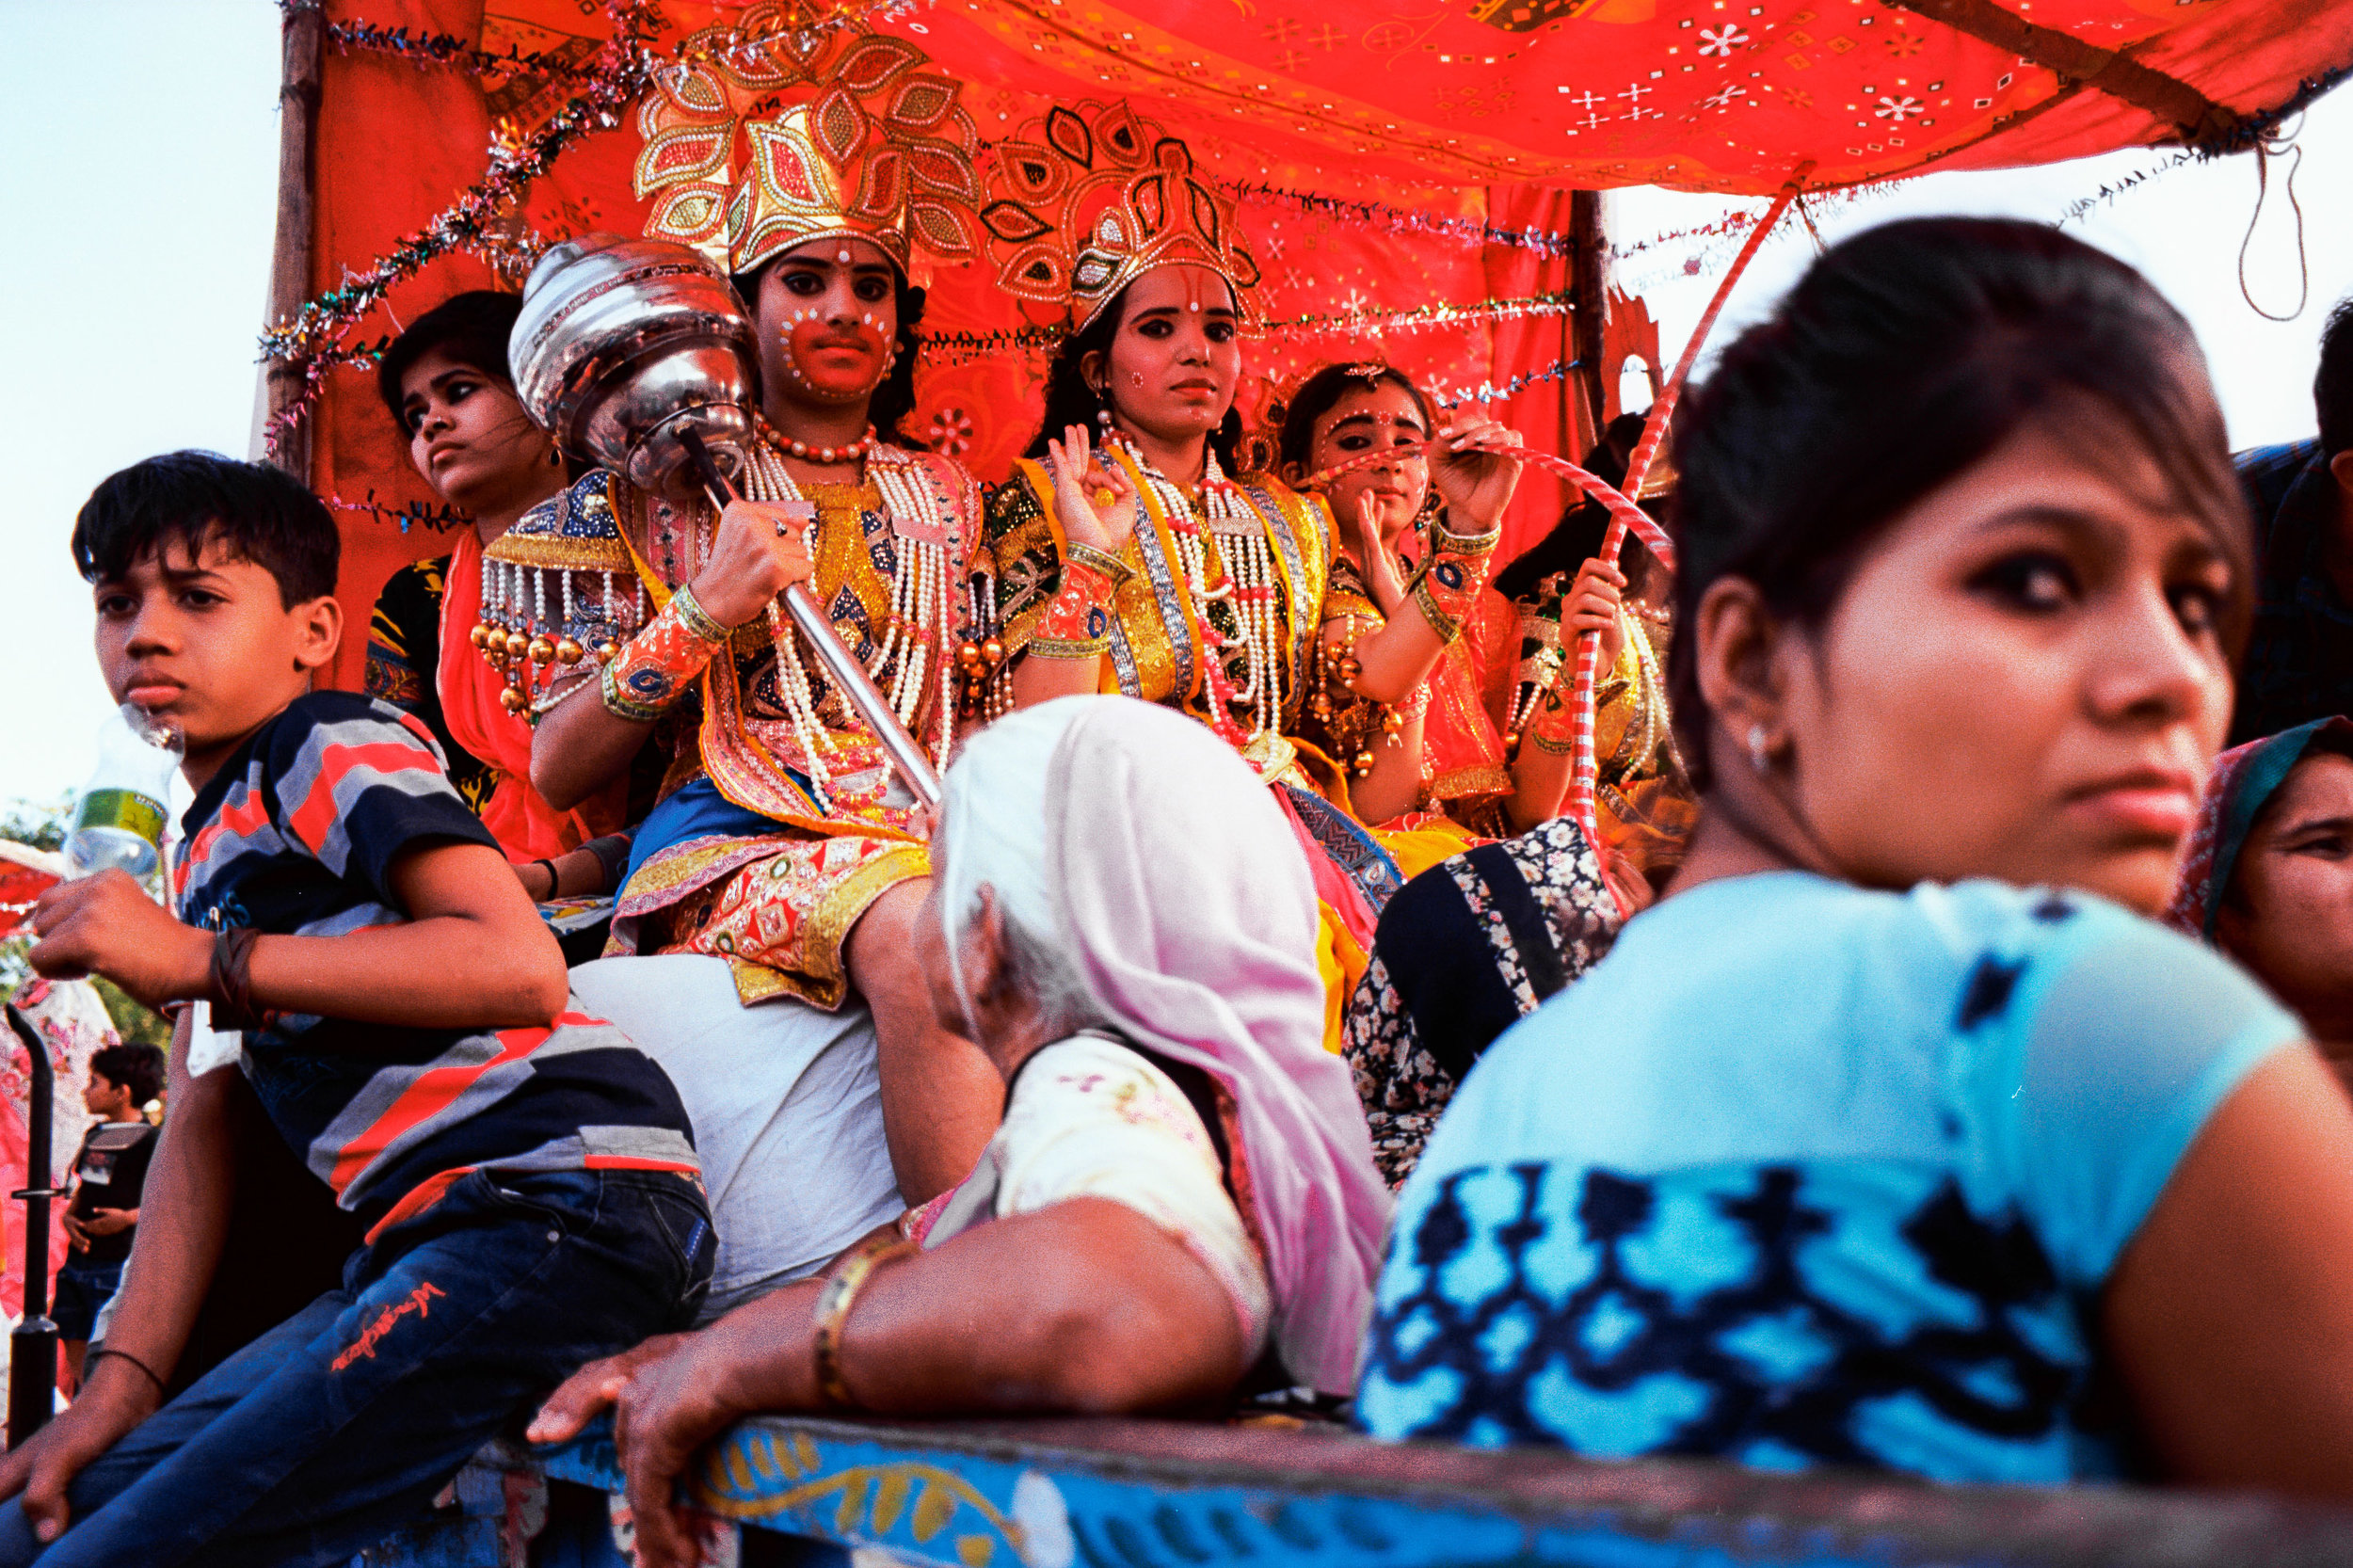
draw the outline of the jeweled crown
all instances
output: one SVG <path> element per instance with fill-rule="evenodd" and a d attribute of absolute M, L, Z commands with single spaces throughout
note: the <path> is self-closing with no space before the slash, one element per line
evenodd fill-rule
<path fill-rule="evenodd" d="M 1070 331 L 1082 331 L 1118 293 L 1147 272 L 1177 263 L 1207 266 L 1229 280 L 1243 316 L 1261 274 L 1241 235 L 1235 201 L 1198 176 L 1188 146 L 1122 103 L 1089 102 L 1072 107 L 1057 106 L 998 145 L 981 216 L 999 267 L 998 283 L 1019 298 L 1068 308 Z"/>
<path fill-rule="evenodd" d="M 958 103 L 960 82 L 926 69 L 930 58 L 911 42 L 874 31 L 851 16 L 818 16 L 797 4 L 764 3 L 748 8 L 735 23 L 704 29 L 688 39 L 677 69 L 661 72 L 638 117 L 645 143 L 633 168 L 636 194 L 657 199 L 645 233 L 695 246 L 740 275 L 783 251 L 813 240 L 855 236 L 872 241 L 906 270 L 912 245 L 956 262 L 973 257 L 979 241 L 972 218 L 980 198 L 973 122 Z"/>

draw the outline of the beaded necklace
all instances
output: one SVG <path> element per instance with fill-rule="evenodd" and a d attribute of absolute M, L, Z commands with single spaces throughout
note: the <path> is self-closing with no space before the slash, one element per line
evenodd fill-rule
<path fill-rule="evenodd" d="M 901 724 L 912 729 L 925 693 L 927 673 L 937 677 L 941 730 L 935 749 L 936 764 L 944 769 L 952 738 L 954 669 L 947 647 L 955 618 L 951 552 L 952 535 L 941 501 L 910 456 L 872 442 L 872 430 L 865 440 L 868 475 L 873 480 L 895 534 L 900 557 L 889 578 L 889 608 L 867 672 L 881 686 Z M 779 605 L 772 600 L 766 612 L 778 660 L 778 689 L 790 725 L 808 762 L 817 802 L 828 811 L 831 780 L 820 751 L 833 751 L 831 735 L 819 719 L 798 633 L 787 623 Z M 746 451 L 745 478 L 751 499 L 771 503 L 808 503 L 783 460 L 791 445 L 761 419 L 755 419 L 755 440 Z M 814 560 L 817 549 L 815 510 L 810 508 L 804 522 L 804 544 Z"/>
<path fill-rule="evenodd" d="M 1210 657 L 1204 661 L 1211 725 L 1232 744 L 1241 746 L 1278 727 L 1284 709 L 1282 649 L 1284 643 L 1277 589 L 1279 575 L 1265 520 L 1223 472 L 1214 451 L 1205 447 L 1201 519 L 1196 520 L 1191 500 L 1122 431 L 1109 435 L 1124 451 L 1166 519 L 1194 616 Z M 1243 684 L 1233 686 L 1216 651 L 1228 645 L 1209 617 L 1211 602 L 1226 600 L 1239 625 L 1246 660 Z M 1205 533 L 1218 536 L 1223 580 L 1210 584 Z M 1250 721 L 1247 731 L 1234 721 L 1237 708 Z"/>

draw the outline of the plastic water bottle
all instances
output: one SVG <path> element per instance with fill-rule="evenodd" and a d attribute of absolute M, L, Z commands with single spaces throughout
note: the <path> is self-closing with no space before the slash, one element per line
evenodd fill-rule
<path fill-rule="evenodd" d="M 154 872 L 159 860 L 170 780 L 185 755 L 182 736 L 136 704 L 125 703 L 99 729 L 97 764 L 79 794 L 65 849 L 70 877 L 80 878 L 118 866 L 142 882 Z"/>

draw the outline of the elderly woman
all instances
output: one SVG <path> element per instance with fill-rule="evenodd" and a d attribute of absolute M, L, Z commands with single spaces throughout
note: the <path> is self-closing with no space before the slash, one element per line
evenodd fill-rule
<path fill-rule="evenodd" d="M 1208 728 L 1173 711 L 1123 697 L 1077 696 L 1015 713 L 977 735 L 947 775 L 934 887 L 912 959 L 930 979 L 941 1024 L 980 1043 L 1008 1084 L 1002 1125 L 964 1183 L 850 1251 L 825 1279 L 786 1288 L 691 1336 L 666 1337 L 585 1369 L 552 1397 L 530 1435 L 560 1441 L 612 1403 L 646 1562 L 674 1561 L 686 1540 L 669 1505 L 671 1485 L 696 1449 L 739 1416 L 768 1410 L 863 1409 L 898 1415 L 1211 1408 L 1245 1384 L 1350 1390 L 1388 1207 L 1345 1065 L 1322 1049 L 1315 890 L 1286 819 L 1246 764 Z"/>
<path fill-rule="evenodd" d="M 2219 757 L 2210 778 L 2169 922 L 2235 958 L 2297 1016 L 2340 1077 L 2353 1083 L 2353 720 L 2330 716 L 2238 746 Z"/>

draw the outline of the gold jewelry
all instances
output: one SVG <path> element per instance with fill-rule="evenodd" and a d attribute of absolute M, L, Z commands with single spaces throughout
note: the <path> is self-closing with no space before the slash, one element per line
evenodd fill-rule
<path fill-rule="evenodd" d="M 730 630 L 720 623 L 704 609 L 689 585 L 681 585 L 674 592 L 670 603 L 688 631 L 696 636 L 709 642 L 722 642 L 728 637 Z"/>
<path fill-rule="evenodd" d="M 921 1250 L 919 1243 L 898 1238 L 894 1233 L 868 1239 L 839 1262 L 825 1279 L 814 1304 L 812 1351 L 818 1397 L 828 1409 L 855 1411 L 860 1407 L 841 1377 L 840 1363 L 840 1339 L 850 1312 L 865 1284 L 882 1264 Z"/>

